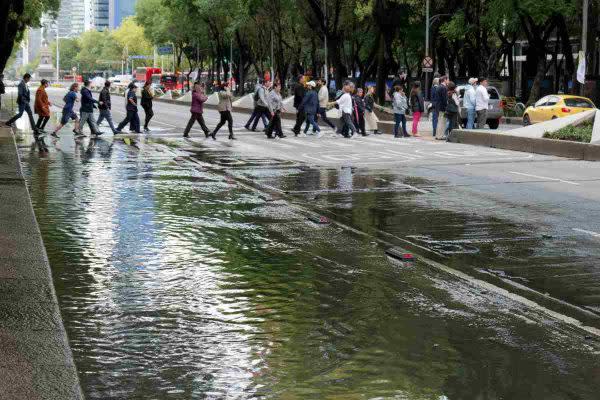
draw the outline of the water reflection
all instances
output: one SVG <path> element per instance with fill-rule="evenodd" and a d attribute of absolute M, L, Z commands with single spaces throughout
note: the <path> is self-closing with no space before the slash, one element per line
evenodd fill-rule
<path fill-rule="evenodd" d="M 409 271 L 396 268 L 370 239 L 332 226 L 315 225 L 280 201 L 265 201 L 262 195 L 177 157 L 177 153 L 154 144 L 141 143 L 136 147 L 108 140 L 74 143 L 64 138 L 51 145 L 49 155 L 40 158 L 36 152 L 23 151 L 27 181 L 52 266 L 57 293 L 87 398 L 199 399 L 246 398 L 300 399 L 355 399 L 378 398 L 409 399 L 594 398 L 600 386 L 597 356 L 568 335 L 556 339 L 554 330 L 541 323 L 532 324 L 513 315 L 522 312 L 518 304 L 475 291 L 419 264 Z M 363 211 L 390 201 L 406 205 L 411 194 L 394 199 L 382 191 L 357 196 L 346 193 L 320 196 L 313 201 L 332 202 L 369 230 L 396 216 L 392 204 L 376 219 Z M 367 177 L 356 178 L 350 168 L 340 174 L 325 170 L 290 185 L 292 191 L 334 182 L 348 189 L 386 185 L 380 180 Z M 205 154 L 205 162 L 225 154 Z M 268 169 L 248 173 L 270 174 Z"/>

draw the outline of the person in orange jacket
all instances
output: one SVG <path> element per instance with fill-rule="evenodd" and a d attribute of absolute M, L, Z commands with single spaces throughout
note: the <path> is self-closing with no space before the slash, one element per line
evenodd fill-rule
<path fill-rule="evenodd" d="M 35 127 L 38 131 L 42 133 L 46 133 L 44 130 L 45 127 L 50 118 L 50 108 L 51 104 L 49 101 L 46 89 L 49 85 L 49 83 L 46 79 L 42 79 L 39 87 L 36 92 L 35 96 L 34 111 L 38 116 L 38 119 Z"/>

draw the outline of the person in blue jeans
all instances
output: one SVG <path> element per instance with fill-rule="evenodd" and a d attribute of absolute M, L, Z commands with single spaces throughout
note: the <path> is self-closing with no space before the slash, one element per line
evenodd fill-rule
<path fill-rule="evenodd" d="M 406 112 L 408 108 L 408 102 L 403 90 L 402 86 L 395 86 L 394 89 L 392 107 L 393 107 L 394 119 L 395 123 L 393 132 L 395 138 L 402 137 L 410 137 L 407 132 L 406 127 Z M 402 133 L 399 132 L 400 125 L 402 125 Z"/>
<path fill-rule="evenodd" d="M 317 93 L 315 90 L 316 84 L 313 80 L 307 83 L 308 90 L 303 99 L 302 103 L 300 107 L 306 115 L 306 123 L 304 131 L 305 135 L 307 133 L 310 126 L 312 126 L 315 133 L 320 134 L 320 128 L 316 120 L 316 115 L 318 111 L 319 107 L 319 101 Z"/>
<path fill-rule="evenodd" d="M 467 120 L 466 129 L 473 129 L 475 125 L 476 113 L 476 94 L 475 85 L 477 82 L 477 78 L 470 78 L 464 92 L 463 101 L 463 105 L 466 109 L 467 113 Z"/>

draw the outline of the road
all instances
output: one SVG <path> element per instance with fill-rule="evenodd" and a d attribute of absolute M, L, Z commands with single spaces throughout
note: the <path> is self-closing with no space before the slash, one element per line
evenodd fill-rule
<path fill-rule="evenodd" d="M 290 373 L 291 364 L 303 371 L 290 381 L 299 392 L 351 381 L 362 389 L 334 387 L 331 393 L 391 396 L 398 383 L 385 371 L 407 365 L 409 386 L 421 387 L 431 383 L 457 392 L 448 398 L 477 398 L 472 393 L 500 393 L 502 398 L 545 398 L 549 389 L 530 382 L 561 382 L 552 389 L 565 399 L 567 391 L 591 399 L 598 391 L 590 368 L 599 353 L 600 277 L 600 164 L 422 139 L 395 139 L 388 135 L 344 139 L 336 136 L 271 139 L 242 129 L 248 114 L 234 112 L 237 141 L 229 141 L 224 130 L 214 142 L 196 128 L 190 140 L 181 137 L 188 115 L 188 106 L 157 103 L 150 135 L 103 135 L 100 140 L 74 141 L 69 127 L 64 129 L 59 140 L 47 140 L 50 153 L 38 155 L 30 135 L 21 135 L 22 154 L 38 219 L 60 284 L 59 297 L 80 370 L 86 371 L 84 385 L 96 389 L 97 398 L 126 397 L 132 392 L 102 392 L 105 381 L 121 388 L 120 377 L 133 375 L 126 365 L 145 365 L 156 359 L 170 366 L 180 366 L 179 353 L 200 356 L 187 364 L 211 366 L 210 380 L 225 385 L 241 377 L 222 367 L 247 362 L 242 387 L 254 394 L 248 375 L 269 388 L 277 372 Z M 384 250 L 395 246 L 417 255 L 417 267 L 384 263 Z M 432 346 L 446 340 L 454 350 L 431 356 L 432 364 L 427 363 Z M 123 118 L 123 98 L 113 98 L 115 119 Z M 206 110 L 207 125 L 216 125 L 218 112 Z M 309 219 L 321 215 L 333 222 L 320 227 Z M 435 379 L 415 377 L 414 370 L 432 371 Z M 59 106 L 61 94 L 51 91 L 51 100 Z M 114 339 L 129 343 L 123 350 L 113 345 Z M 380 392 L 369 387 L 374 381 L 386 388 Z M 356 379 L 362 366 L 366 372 L 364 381 Z M 247 336 L 259 335 L 250 347 Z M 488 378 L 482 364 L 492 365 Z M 201 356 L 219 354 L 207 362 Z M 119 374 L 105 374 L 112 369 L 122 369 Z M 523 379 L 522 385 L 502 386 Z M 163 321 L 159 309 L 169 315 Z M 454 375 L 463 370 L 467 378 Z"/>

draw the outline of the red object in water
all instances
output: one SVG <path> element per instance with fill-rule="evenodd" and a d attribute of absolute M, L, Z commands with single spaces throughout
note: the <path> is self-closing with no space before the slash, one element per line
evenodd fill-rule
<path fill-rule="evenodd" d="M 322 223 L 328 223 L 330 222 L 328 218 L 324 216 L 320 216 L 319 218 L 319 222 Z"/>
<path fill-rule="evenodd" d="M 402 255 L 402 259 L 405 261 L 414 261 L 414 255 L 410 253 L 405 253 Z"/>

